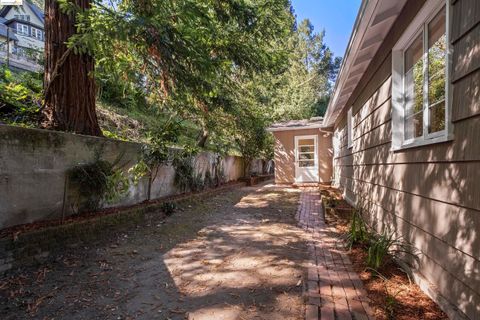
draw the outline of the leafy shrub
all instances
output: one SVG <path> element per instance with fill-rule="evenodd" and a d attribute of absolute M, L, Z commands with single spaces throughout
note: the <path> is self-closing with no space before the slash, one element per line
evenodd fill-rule
<path fill-rule="evenodd" d="M 205 173 L 204 182 L 205 187 L 212 188 L 210 187 L 214 187 L 215 183 L 213 178 L 209 169 L 207 169 Z"/>
<path fill-rule="evenodd" d="M 115 170 L 113 165 L 106 161 L 98 159 L 91 163 L 79 165 L 72 168 L 67 172 L 69 184 L 77 188 L 79 197 L 77 205 L 80 206 L 79 210 L 97 210 L 103 201 L 111 203 L 128 194 L 129 186 L 128 178 L 124 176 L 120 170 Z"/>
<path fill-rule="evenodd" d="M 183 157 L 179 156 L 174 159 L 173 164 L 175 171 L 174 183 L 178 188 L 184 192 L 190 189 L 192 182 L 194 178 L 194 172 L 193 159 L 190 157 Z"/>
<path fill-rule="evenodd" d="M 11 124 L 21 124 L 29 126 L 36 126 L 38 115 L 42 101 L 42 75 L 38 73 L 22 72 L 13 72 L 4 66 L 0 68 L 0 119 Z"/>
<path fill-rule="evenodd" d="M 213 170 L 214 176 L 213 178 L 214 182 L 213 182 L 215 186 L 218 186 L 226 182 L 227 179 L 226 178 L 223 165 L 222 162 L 222 158 L 221 156 L 217 156 L 217 158 L 214 163 L 213 166 Z"/>
<path fill-rule="evenodd" d="M 162 212 L 163 212 L 168 216 L 172 215 L 176 210 L 176 204 L 173 202 L 164 202 L 163 204 L 162 202 L 161 208 Z"/>
<path fill-rule="evenodd" d="M 194 174 L 190 183 L 190 190 L 194 192 L 196 192 L 204 190 L 206 186 L 203 178 L 201 174 L 199 172 L 198 174 Z"/>
<path fill-rule="evenodd" d="M 202 175 L 195 172 L 194 157 L 196 150 L 191 150 L 187 148 L 175 156 L 172 162 L 175 169 L 175 174 L 174 181 L 174 185 L 184 192 L 189 190 L 194 192 L 203 190 L 205 186 L 204 181 Z"/>

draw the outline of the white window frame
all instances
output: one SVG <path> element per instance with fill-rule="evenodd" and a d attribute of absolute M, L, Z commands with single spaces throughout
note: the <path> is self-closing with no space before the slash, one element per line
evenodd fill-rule
<path fill-rule="evenodd" d="M 452 47 L 450 43 L 451 12 L 449 0 L 428 0 L 404 32 L 392 50 L 392 149 L 393 151 L 448 141 L 453 139 L 453 124 L 451 123 L 452 101 L 452 87 L 451 82 L 452 62 Z M 404 54 L 406 50 L 419 34 L 423 31 L 429 23 L 444 6 L 446 9 L 446 41 L 447 45 L 446 62 L 446 68 L 445 109 L 445 129 L 441 131 L 432 133 L 428 133 L 429 110 L 428 106 L 424 104 L 423 117 L 423 135 L 417 138 L 405 140 L 405 108 L 404 67 Z M 426 51 L 424 47 L 423 60 L 426 61 Z M 428 68 L 427 63 L 424 63 L 424 68 Z M 427 39 L 424 35 L 424 46 Z"/>
<path fill-rule="evenodd" d="M 34 27 L 31 28 L 31 33 L 32 37 L 39 40 L 43 40 L 43 34 L 42 30 L 38 29 Z"/>
<path fill-rule="evenodd" d="M 28 37 L 29 33 L 28 30 L 28 26 L 24 24 L 18 23 L 17 22 L 16 29 L 17 33 L 21 35 L 27 35 Z M 25 31 L 26 29 L 26 33 Z"/>
<path fill-rule="evenodd" d="M 347 148 L 349 149 L 353 148 L 353 123 L 352 108 L 350 108 L 347 113 Z"/>

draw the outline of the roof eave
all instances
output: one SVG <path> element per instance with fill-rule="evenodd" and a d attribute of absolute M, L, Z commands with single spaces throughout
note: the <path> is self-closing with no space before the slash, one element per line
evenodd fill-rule
<path fill-rule="evenodd" d="M 368 67 L 374 58 L 377 52 L 407 1 L 407 0 L 388 1 L 376 0 L 363 0 L 356 19 L 344 57 L 337 80 L 336 80 L 333 93 L 328 106 L 324 119 L 324 126 L 329 127 L 334 125 L 339 115 L 341 115 L 352 94 L 359 84 Z"/>
<path fill-rule="evenodd" d="M 295 130 L 302 130 L 315 129 L 319 129 L 325 127 L 321 124 L 319 124 L 317 125 L 306 126 L 292 127 L 270 127 L 266 129 L 269 132 L 290 131 Z"/>

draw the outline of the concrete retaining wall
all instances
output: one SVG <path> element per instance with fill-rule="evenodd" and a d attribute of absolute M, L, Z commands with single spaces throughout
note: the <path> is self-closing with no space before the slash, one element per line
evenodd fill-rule
<path fill-rule="evenodd" d="M 46 130 L 30 129 L 0 125 L 0 229 L 16 225 L 51 219 L 61 218 L 63 211 L 66 216 L 76 213 L 72 201 L 74 196 L 69 188 L 65 188 L 66 176 L 66 171 L 73 167 L 94 161 L 97 156 L 110 162 L 120 159 L 119 163 L 125 171 L 137 163 L 141 154 L 141 144 Z M 174 184 L 175 169 L 171 166 L 165 166 L 160 168 L 158 175 L 152 186 L 152 199 L 179 193 Z M 136 185 L 131 184 L 128 195 L 116 202 L 105 206 L 119 206 L 132 205 L 147 200 L 148 179 L 146 178 Z M 232 156 L 228 156 L 222 160 L 226 181 L 234 181 L 243 176 L 243 158 Z M 205 152 L 198 155 L 195 160 L 197 172 L 204 173 L 212 164 L 217 155 Z M 252 167 L 256 172 L 261 172 L 262 166 L 262 161 L 255 161 Z"/>

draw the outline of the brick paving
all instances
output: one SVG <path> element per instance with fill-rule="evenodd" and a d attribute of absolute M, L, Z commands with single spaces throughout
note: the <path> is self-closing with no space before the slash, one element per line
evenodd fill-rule
<path fill-rule="evenodd" d="M 375 319 L 373 312 L 369 305 L 369 299 L 358 274 L 354 272 L 349 258 L 336 237 L 335 232 L 326 225 L 319 190 L 304 188 L 300 198 L 300 203 L 297 213 L 297 219 L 301 227 L 307 230 L 309 235 L 308 251 L 309 255 L 307 284 L 306 289 L 307 303 L 305 313 L 305 320 L 354 320 Z"/>

